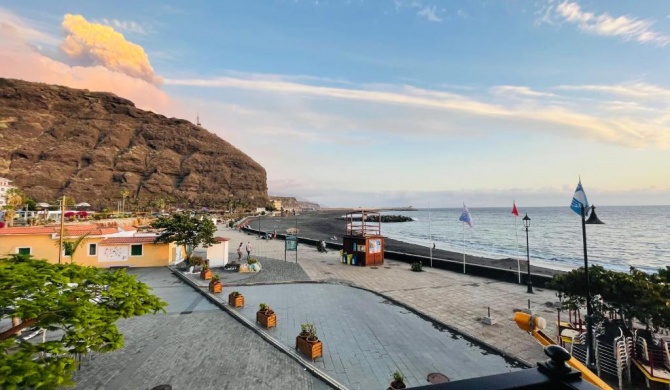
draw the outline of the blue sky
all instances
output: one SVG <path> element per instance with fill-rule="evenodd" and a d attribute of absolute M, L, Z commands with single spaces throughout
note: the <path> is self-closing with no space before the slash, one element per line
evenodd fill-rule
<path fill-rule="evenodd" d="M 232 143 L 267 168 L 270 195 L 294 196 L 329 206 L 380 206 L 455 207 L 464 202 L 473 207 L 519 205 L 537 206 L 569 204 L 580 174 L 591 203 L 599 205 L 670 204 L 670 81 L 668 73 L 670 42 L 670 3 L 655 0 L 642 3 L 581 1 L 283 1 L 103 2 L 6 1 L 0 7 L 0 71 L 0 76 L 70 85 L 74 87 L 111 91 L 135 101 L 138 107 L 195 121 L 197 111 L 204 127 Z"/>

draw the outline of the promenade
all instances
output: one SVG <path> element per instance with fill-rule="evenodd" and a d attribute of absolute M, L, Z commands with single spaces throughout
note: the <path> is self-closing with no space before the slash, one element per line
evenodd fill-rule
<path fill-rule="evenodd" d="M 514 309 L 527 309 L 529 298 L 532 313 L 546 317 L 548 325 L 547 334 L 556 335 L 556 305 L 558 300 L 553 291 L 535 288 L 533 294 L 526 293 L 526 286 L 508 283 L 441 270 L 424 267 L 424 272 L 411 272 L 409 264 L 387 259 L 382 267 L 360 267 L 341 264 L 338 251 L 320 253 L 313 247 L 300 244 L 298 248 L 298 263 L 312 281 L 326 281 L 344 283 L 377 292 L 411 308 L 418 313 L 442 323 L 465 335 L 476 339 L 511 357 L 533 365 L 537 362 L 546 360 L 542 347 L 530 336 L 519 330 L 513 320 Z M 256 236 L 221 227 L 217 234 L 230 238 L 230 259 L 237 259 L 236 249 L 240 242 L 253 244 L 252 257 L 284 260 L 284 240 L 262 240 Z M 480 319 L 487 315 L 487 307 L 491 312 L 491 317 L 498 321 L 493 325 L 484 325 Z M 288 252 L 288 262 L 295 262 L 295 252 Z"/>

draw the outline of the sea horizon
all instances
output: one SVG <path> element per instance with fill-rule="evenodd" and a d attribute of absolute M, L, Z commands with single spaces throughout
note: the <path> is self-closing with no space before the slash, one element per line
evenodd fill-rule
<path fill-rule="evenodd" d="M 471 228 L 459 220 L 463 208 L 424 208 L 411 211 L 382 211 L 383 214 L 404 215 L 414 220 L 410 222 L 382 223 L 382 234 L 391 239 L 428 247 L 434 242 L 436 248 L 494 259 L 526 259 L 526 245 L 525 229 L 520 219 L 528 213 L 530 219 L 529 240 L 531 264 L 559 270 L 569 270 L 583 266 L 583 246 L 580 216 L 566 206 L 518 207 L 519 217 L 512 216 L 511 207 L 478 207 L 468 208 L 475 225 Z M 670 263 L 670 244 L 666 230 L 670 227 L 670 206 L 599 206 L 596 210 L 598 217 L 603 221 L 604 225 L 587 225 L 587 242 L 589 265 L 600 265 L 611 270 L 628 271 L 631 266 L 647 272 L 654 272 Z"/>

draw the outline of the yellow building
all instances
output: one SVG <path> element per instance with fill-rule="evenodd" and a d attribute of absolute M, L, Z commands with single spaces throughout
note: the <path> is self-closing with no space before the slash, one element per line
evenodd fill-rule
<path fill-rule="evenodd" d="M 63 263 L 73 262 L 82 265 L 108 268 L 113 267 L 148 267 L 165 266 L 180 261 L 183 256 L 184 250 L 173 243 L 165 244 L 154 244 L 155 235 L 138 233 L 135 228 L 125 227 L 99 227 L 95 225 L 71 225 L 65 227 L 63 242 L 73 242 L 85 234 L 89 234 L 75 251 L 73 256 L 69 253 L 63 253 L 61 258 Z M 58 263 L 59 227 L 55 226 L 49 227 L 40 226 L 36 227 L 17 227 L 0 229 L 0 257 L 9 254 L 28 254 L 38 259 L 45 259 L 52 263 Z"/>

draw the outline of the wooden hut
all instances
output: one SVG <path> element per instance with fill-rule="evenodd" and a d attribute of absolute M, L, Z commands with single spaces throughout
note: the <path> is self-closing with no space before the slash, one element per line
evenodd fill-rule
<path fill-rule="evenodd" d="M 381 218 L 379 212 L 362 211 L 357 212 L 350 212 L 345 215 L 345 234 L 343 237 L 343 248 L 344 252 L 355 257 L 355 264 L 365 266 L 382 265 L 384 260 L 384 238 L 381 234 Z"/>

